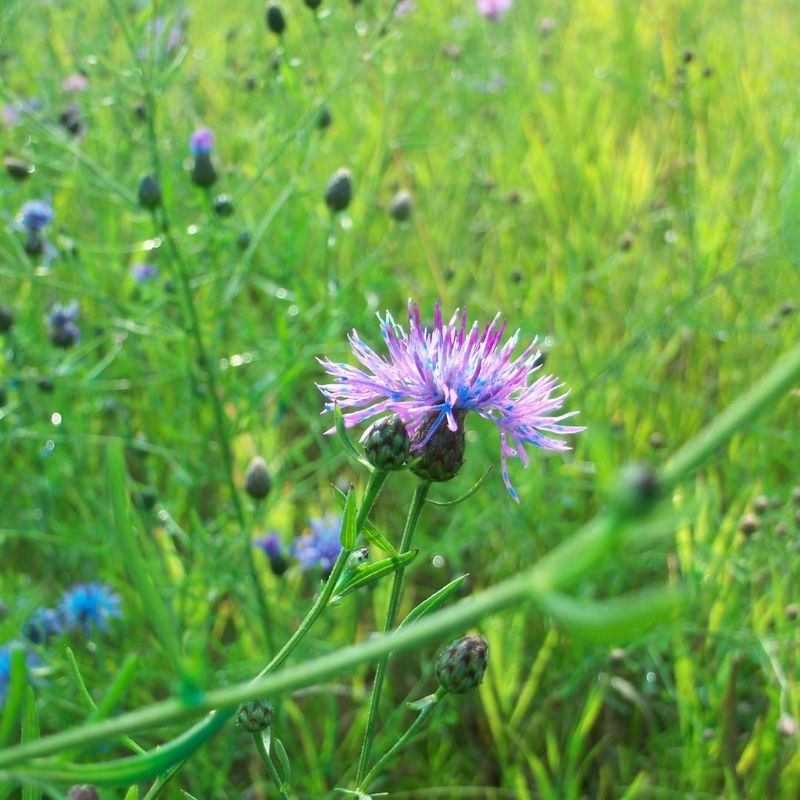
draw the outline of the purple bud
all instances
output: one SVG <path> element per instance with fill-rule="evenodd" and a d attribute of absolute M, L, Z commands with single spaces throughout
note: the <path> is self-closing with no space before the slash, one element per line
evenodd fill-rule
<path fill-rule="evenodd" d="M 214 135 L 211 129 L 207 128 L 200 128 L 193 133 L 190 139 L 190 149 L 192 154 L 196 157 L 210 153 L 213 147 L 214 141 Z"/>

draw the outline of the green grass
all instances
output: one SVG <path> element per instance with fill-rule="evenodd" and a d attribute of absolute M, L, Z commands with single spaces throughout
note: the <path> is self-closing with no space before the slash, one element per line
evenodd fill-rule
<path fill-rule="evenodd" d="M 183 668 L 197 685 L 210 688 L 249 678 L 265 664 L 267 648 L 244 549 L 248 537 L 275 528 L 287 543 L 313 517 L 336 508 L 328 484 L 365 483 L 320 418 L 318 355 L 349 361 L 348 329 L 379 346 L 376 309 L 402 318 L 409 295 L 431 314 L 435 298 L 487 321 L 500 309 L 525 338 L 539 334 L 587 429 L 568 458 L 537 451 L 528 470 L 510 467 L 522 504 L 509 499 L 496 470 L 476 496 L 454 508 L 426 508 L 417 536 L 421 554 L 409 570 L 403 612 L 461 572 L 470 572 L 468 592 L 478 592 L 532 564 L 595 514 L 623 463 L 640 459 L 661 463 L 798 341 L 798 317 L 780 309 L 798 296 L 800 196 L 795 2 L 579 0 L 523 2 L 496 26 L 478 16 L 471 0 L 430 2 L 377 36 L 390 2 L 323 2 L 332 13 L 317 23 L 299 0 L 285 0 L 289 24 L 279 68 L 270 66 L 278 42 L 265 30 L 261 3 L 168 2 L 8 3 L 0 11 L 1 100 L 38 97 L 43 110 L 3 132 L 3 149 L 36 163 L 36 174 L 24 184 L 2 178 L 2 208 L 13 216 L 26 199 L 52 195 L 57 218 L 50 235 L 62 252 L 49 269 L 36 269 L 11 229 L 0 231 L 0 303 L 15 308 L 17 323 L 3 341 L 0 376 L 9 397 L 0 412 L 0 601 L 0 643 L 14 638 L 29 615 L 76 581 L 102 579 L 122 594 L 125 618 L 91 647 L 80 636 L 69 642 L 91 695 L 98 704 L 129 657 L 138 664 L 115 711 L 135 710 L 182 688 L 119 553 L 106 477 L 110 444 L 121 441 L 134 491 L 156 490 L 156 508 L 134 513 L 153 584 L 173 610 Z M 379 788 L 398 798 L 565 798 L 796 797 L 800 791 L 797 739 L 779 734 L 780 715 L 799 717 L 797 623 L 785 610 L 798 598 L 797 413 L 796 390 L 737 437 L 671 498 L 678 521 L 666 542 L 626 548 L 574 590 L 579 597 L 610 597 L 653 583 L 683 585 L 690 597 L 678 622 L 611 650 L 570 634 L 540 613 L 523 607 L 481 623 L 493 655 L 481 692 L 448 701 L 428 730 L 391 764 Z M 292 758 L 292 788 L 299 798 L 321 798 L 353 782 L 373 669 L 362 668 L 282 701 L 274 728 Z M 156 93 L 154 122 L 166 207 L 187 271 L 231 439 L 236 487 L 252 454 L 263 453 L 276 483 L 264 509 L 239 492 L 248 529 L 242 531 L 231 497 L 209 380 L 198 361 L 176 263 L 166 243 L 147 251 L 163 232 L 135 202 L 139 177 L 155 168 L 148 126 L 133 113 L 146 88 Z M 249 738 L 231 725 L 186 766 L 162 796 L 207 798 L 272 797 L 275 792 Z M 42 734 L 78 725 L 90 713 L 61 642 L 42 655 L 41 680 L 34 685 Z M 381 630 L 389 592 L 386 581 L 328 613 L 296 655 L 300 661 Z M 391 661 L 375 753 L 388 749 L 413 718 L 402 703 L 433 691 L 433 647 Z M 307 609 L 318 586 L 294 569 L 279 581 L 256 553 L 276 642 L 286 640 Z M 188 136 L 201 123 L 217 132 L 218 190 L 234 196 L 235 214 L 221 221 L 188 178 Z M 114 8 L 143 48 L 150 17 L 187 15 L 187 46 L 171 59 L 145 58 L 142 82 Z M 431 490 L 436 497 L 457 497 L 499 458 L 495 427 L 469 419 L 468 463 L 457 481 Z M 89 128 L 84 140 L 74 143 L 54 123 L 67 101 L 59 83 L 79 67 L 89 74 L 90 90 L 77 98 Z M 44 319 L 52 303 L 80 300 L 83 342 L 68 352 L 51 347 Z M 397 542 L 414 483 L 406 474 L 390 479 L 374 515 L 381 529 Z M 322 200 L 327 179 L 341 165 L 352 169 L 356 193 L 345 217 L 332 221 Z M 777 499 L 749 539 L 737 527 L 760 493 Z M 398 226 L 386 211 L 401 186 L 414 192 L 414 217 Z M 160 266 L 159 281 L 137 289 L 128 267 L 145 258 Z M 133 736 L 148 748 L 179 732 L 174 727 Z M 94 762 L 126 753 L 111 743 L 79 756 Z M 333 125 L 320 133 L 315 119 L 322 102 L 331 108 Z M 548 37 L 536 31 L 545 15 L 557 21 Z M 36 388 L 39 377 L 53 378 L 51 395 Z M 245 251 L 236 244 L 242 230 L 252 235 Z"/>

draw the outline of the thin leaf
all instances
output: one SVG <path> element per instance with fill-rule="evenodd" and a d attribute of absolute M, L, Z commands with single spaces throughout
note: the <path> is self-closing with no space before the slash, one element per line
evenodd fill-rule
<path fill-rule="evenodd" d="M 432 693 L 415 701 L 407 702 L 407 707 L 412 710 L 421 711 L 430 706 L 439 702 L 439 698 L 436 693 Z"/>
<path fill-rule="evenodd" d="M 275 752 L 283 773 L 283 780 L 286 785 L 291 784 L 291 766 L 287 752 L 281 740 L 276 738 L 275 741 Z"/>
<path fill-rule="evenodd" d="M 436 592 L 416 606 L 405 618 L 400 624 L 400 628 L 409 624 L 420 618 L 426 614 L 436 610 L 443 605 L 450 596 L 458 590 L 468 576 L 468 573 L 458 577 L 438 590 Z"/>
<path fill-rule="evenodd" d="M 560 623 L 585 639 L 597 643 L 616 643 L 630 638 L 659 623 L 670 620 L 679 605 L 681 594 L 673 590 L 661 589 L 650 589 L 611 600 L 601 601 L 582 601 L 561 593 L 549 592 L 538 597 L 536 601 Z"/>
<path fill-rule="evenodd" d="M 392 556 L 398 556 L 399 553 L 394 545 L 381 533 L 376 528 L 369 520 L 365 520 L 361 529 L 361 533 L 368 542 L 373 545 Z M 341 509 L 344 510 L 347 498 L 347 494 L 337 487 L 331 484 L 332 491 L 335 500 Z"/>
<path fill-rule="evenodd" d="M 10 660 L 10 675 L 2 717 L 0 721 L 0 747 L 5 746 L 10 738 L 12 731 L 16 729 L 19 716 L 25 697 L 25 690 L 27 682 L 27 658 L 25 649 L 18 645 L 12 645 Z"/>
<path fill-rule="evenodd" d="M 32 687 L 29 685 L 26 689 L 26 697 L 22 712 L 21 742 L 28 742 L 39 738 L 40 734 L 38 711 L 35 694 Z M 41 800 L 42 796 L 42 792 L 41 787 L 31 784 L 27 784 L 22 789 L 22 800 Z"/>
<path fill-rule="evenodd" d="M 337 602 L 343 597 L 355 591 L 373 583 L 407 565 L 416 558 L 419 551 L 415 550 L 400 555 L 369 564 L 362 564 L 355 568 L 350 576 L 344 579 L 337 589 L 337 595 L 331 599 L 331 603 Z"/>
<path fill-rule="evenodd" d="M 346 496 L 340 531 L 340 541 L 342 548 L 349 551 L 355 547 L 357 539 L 356 518 L 356 511 L 355 492 L 351 486 Z"/>
<path fill-rule="evenodd" d="M 334 403 L 334 417 L 335 427 L 345 451 L 355 460 L 364 466 L 370 471 L 374 469 L 364 457 L 351 440 L 347 431 L 343 415 L 338 403 Z"/>
<path fill-rule="evenodd" d="M 468 499 L 478 491 L 493 470 L 493 466 L 491 464 L 479 479 L 467 492 L 456 499 L 448 501 L 440 501 L 428 498 L 427 502 L 433 505 L 441 507 L 454 506 Z"/>
<path fill-rule="evenodd" d="M 138 786 L 134 785 L 129 788 L 125 795 L 124 800 L 138 800 L 139 794 Z"/>

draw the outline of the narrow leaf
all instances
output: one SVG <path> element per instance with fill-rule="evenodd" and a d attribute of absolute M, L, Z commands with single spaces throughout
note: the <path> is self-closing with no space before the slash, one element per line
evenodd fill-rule
<path fill-rule="evenodd" d="M 27 681 L 27 674 L 26 651 L 22 646 L 12 644 L 10 659 L 9 681 L 2 716 L 0 720 L 0 747 L 6 746 L 12 732 L 16 729 L 19 716 L 24 700 Z"/>
<path fill-rule="evenodd" d="M 400 555 L 395 547 L 382 533 L 381 534 L 369 520 L 365 520 L 361 529 L 361 533 L 367 541 L 387 553 L 393 556 Z M 347 498 L 347 495 L 343 492 L 337 486 L 331 485 L 332 492 L 335 500 L 341 509 L 344 510 Z"/>
<path fill-rule="evenodd" d="M 138 800 L 139 794 L 138 786 L 134 785 L 129 788 L 125 795 L 124 800 Z"/>
<path fill-rule="evenodd" d="M 21 741 L 25 743 L 39 738 L 40 734 L 38 711 L 35 694 L 32 687 L 28 685 L 22 712 L 22 720 Z M 41 800 L 42 796 L 42 791 L 40 787 L 32 784 L 27 784 L 22 789 L 22 800 Z"/>
<path fill-rule="evenodd" d="M 406 617 L 401 623 L 399 627 L 405 626 L 442 606 L 451 595 L 455 593 L 467 578 L 469 574 L 465 574 L 458 577 L 440 589 L 415 607 Z"/>
<path fill-rule="evenodd" d="M 341 526 L 340 537 L 340 541 L 342 548 L 349 551 L 355 547 L 357 538 L 356 519 L 356 509 L 355 492 L 351 486 L 346 496 Z"/>
<path fill-rule="evenodd" d="M 432 693 L 418 700 L 407 703 L 407 707 L 412 710 L 421 711 L 428 707 L 437 703 L 440 699 L 436 693 Z"/>
<path fill-rule="evenodd" d="M 407 552 L 396 557 L 389 558 L 369 564 L 362 564 L 355 568 L 349 577 L 343 580 L 337 590 L 337 594 L 330 602 L 335 603 L 345 596 L 363 587 L 373 583 L 407 565 L 416 558 L 419 551 L 415 550 Z"/>
<path fill-rule="evenodd" d="M 343 415 L 337 402 L 334 406 L 334 417 L 335 427 L 345 451 L 355 460 L 363 465 L 370 471 L 374 469 L 364 457 L 354 444 L 350 438 L 346 428 Z"/>
<path fill-rule="evenodd" d="M 287 752 L 281 740 L 276 738 L 275 741 L 275 751 L 283 773 L 283 782 L 288 785 L 291 783 L 291 766 Z"/>

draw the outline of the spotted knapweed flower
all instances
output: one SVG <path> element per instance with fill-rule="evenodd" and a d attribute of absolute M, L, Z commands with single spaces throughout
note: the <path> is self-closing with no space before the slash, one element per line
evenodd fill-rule
<path fill-rule="evenodd" d="M 158 268 L 154 265 L 148 263 L 140 262 L 132 265 L 130 269 L 132 275 L 138 283 L 144 283 L 157 276 L 158 274 Z"/>
<path fill-rule="evenodd" d="M 35 611 L 28 622 L 24 627 L 23 634 L 28 640 L 34 644 L 46 644 L 50 639 L 60 635 L 63 629 L 62 620 L 58 610 L 50 608 L 40 608 Z"/>
<path fill-rule="evenodd" d="M 110 620 L 121 616 L 119 596 L 107 585 L 97 582 L 86 584 L 78 584 L 63 593 L 59 606 L 59 610 L 63 618 L 65 627 L 71 630 L 79 629 L 88 634 L 95 630 L 107 630 Z"/>
<path fill-rule="evenodd" d="M 210 154 L 214 143 L 214 135 L 212 130 L 208 128 L 200 128 L 193 132 L 190 138 L 190 150 L 193 156 L 197 157 L 201 155 L 205 155 Z"/>
<path fill-rule="evenodd" d="M 506 14 L 513 6 L 513 0 L 477 0 L 477 7 L 479 12 L 492 21 L 498 20 Z"/>
<path fill-rule="evenodd" d="M 77 301 L 73 300 L 68 305 L 54 304 L 48 316 L 51 340 L 57 347 L 68 348 L 80 343 L 81 333 L 75 322 L 80 310 Z"/>
<path fill-rule="evenodd" d="M 19 215 L 19 221 L 23 228 L 29 232 L 39 233 L 53 221 L 55 215 L 52 207 L 47 201 L 39 200 L 32 200 L 27 202 L 23 205 Z"/>
<path fill-rule="evenodd" d="M 334 513 L 329 513 L 320 518 L 309 520 L 310 532 L 296 539 L 290 549 L 291 554 L 298 559 L 303 570 L 307 571 L 319 567 L 326 574 L 330 572 L 341 550 L 340 537 L 341 515 Z"/>
<path fill-rule="evenodd" d="M 527 466 L 526 444 L 559 451 L 570 449 L 567 443 L 550 435 L 575 434 L 584 428 L 560 424 L 577 411 L 558 414 L 568 394 L 556 376 L 545 375 L 529 384 L 529 380 L 542 364 L 535 340 L 515 358 L 511 358 L 520 337 L 519 330 L 501 346 L 506 327 L 499 314 L 481 330 L 475 322 L 468 330 L 466 309 L 456 311 L 445 326 L 437 300 L 432 328 L 421 323 L 418 305 L 408 302 L 408 334 L 387 312 L 384 319 L 378 316 L 389 357 L 378 356 L 354 331 L 348 336 L 354 354 L 364 369 L 319 358 L 320 363 L 336 382 L 318 386 L 327 400 L 324 411 L 331 411 L 336 403 L 343 409 L 359 409 L 343 415 L 347 428 L 386 413 L 398 413 L 412 438 L 411 458 L 424 447 L 444 424 L 451 433 L 459 430 L 467 413 L 473 411 L 496 424 L 500 431 L 502 472 L 505 484 L 513 499 L 520 501 L 507 473 L 507 457 L 517 457 Z"/>

